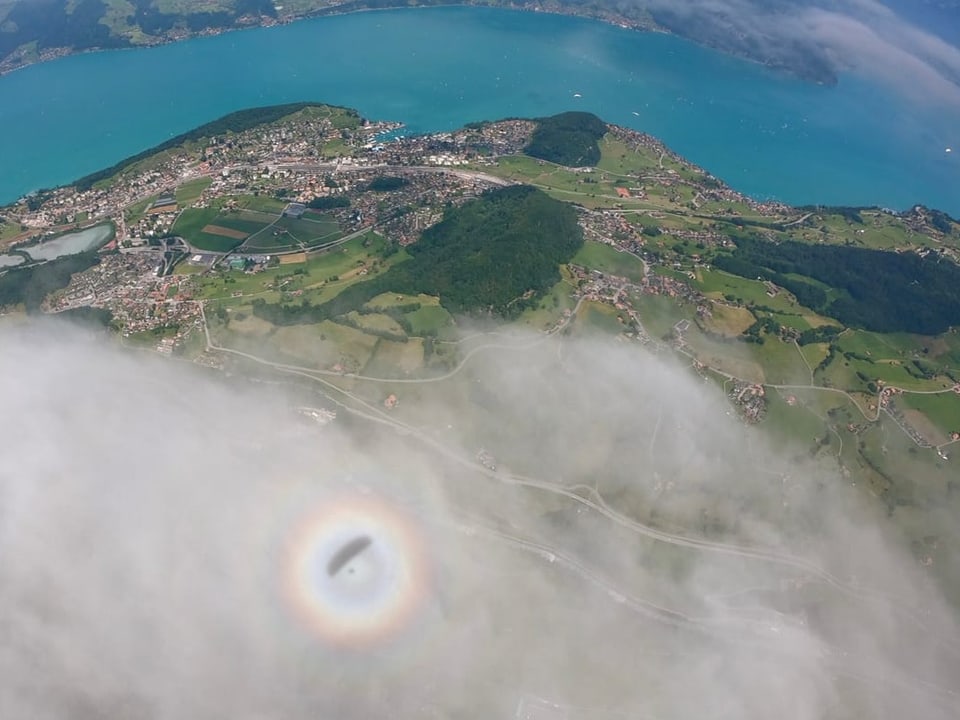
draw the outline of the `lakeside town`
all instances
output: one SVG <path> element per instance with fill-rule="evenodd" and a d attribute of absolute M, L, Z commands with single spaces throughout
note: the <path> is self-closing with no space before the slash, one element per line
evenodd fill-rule
<path fill-rule="evenodd" d="M 141 160 L 87 186 L 68 186 L 38 193 L 0 210 L 6 231 L 0 257 L 34 259 L 30 253 L 77 233 L 109 224 L 114 231 L 93 265 L 74 274 L 66 287 L 43 300 L 42 311 L 54 314 L 92 308 L 109 312 L 110 325 L 127 342 L 220 368 L 223 359 L 205 349 L 203 306 L 211 282 L 233 283 L 232 277 L 266 275 L 258 291 L 234 290 L 229 296 L 237 302 L 264 292 L 278 293 L 281 300 L 299 302 L 303 284 L 290 284 L 298 265 L 327 255 L 349 240 L 373 232 L 401 250 L 442 218 L 446 208 L 459 205 L 497 186 L 537 181 L 558 171 L 551 165 L 522 154 L 538 124 L 525 119 L 475 124 L 456 131 L 408 137 L 399 123 L 369 121 L 346 109 L 317 106 L 300 111 L 278 122 L 192 141 Z M 643 272 L 629 276 L 576 263 L 568 265 L 571 304 L 598 304 L 613 310 L 623 339 L 688 355 L 701 375 L 711 372 L 687 341 L 691 327 L 703 335 L 714 333 L 710 318 L 718 304 L 735 307 L 737 303 L 707 298 L 695 282 L 712 250 L 731 247 L 730 235 L 715 224 L 691 221 L 722 207 L 729 218 L 749 213 L 748 223 L 804 224 L 811 215 L 777 202 L 758 202 L 735 191 L 646 134 L 610 125 L 607 140 L 626 157 L 633 153 L 644 163 L 625 171 L 596 168 L 564 169 L 575 205 L 585 239 L 633 257 Z M 765 417 L 767 402 L 762 382 L 746 377 L 731 380 L 728 396 L 746 422 L 757 423 Z M 659 297 L 691 310 L 690 319 L 677 320 L 667 332 L 650 332 L 637 303 L 642 297 Z M 323 222 L 333 231 L 316 242 L 296 237 L 290 229 Z M 890 408 L 887 412 L 919 446 L 943 451 Z M 212 234 L 244 240 L 220 250 L 193 244 Z M 192 233 L 179 234 L 187 216 L 208 212 L 215 218 Z M 910 232 L 929 232 L 928 219 L 919 211 L 901 218 Z M 551 333 L 571 322 L 569 309 L 543 326 Z M 384 262 L 363 262 L 345 277 L 360 278 Z M 798 332 L 781 326 L 781 341 L 795 344 Z M 263 218 L 257 232 L 237 230 L 258 217 Z M 679 243 L 688 248 L 681 254 L 664 249 Z M 769 282 L 767 295 L 774 298 L 782 290 Z"/>
<path fill-rule="evenodd" d="M 238 196 L 280 198 L 284 214 L 300 212 L 319 199 L 349 198 L 342 208 L 333 203 L 328 213 L 346 234 L 373 228 L 402 247 L 415 241 L 421 231 L 440 220 L 445 207 L 467 201 L 487 189 L 513 182 L 491 174 L 501 158 L 519 155 L 537 125 L 533 121 L 515 120 L 482 124 L 453 132 L 411 137 L 395 136 L 403 130 L 397 123 L 369 122 L 340 109 L 300 113 L 285 122 L 212 138 L 201 146 L 186 146 L 143 161 L 107 181 L 82 190 L 69 186 L 26 197 L 3 211 L 7 224 L 17 224 L 22 231 L 8 240 L 8 252 L 27 252 L 48 237 L 105 222 L 113 223 L 116 235 L 101 249 L 101 263 L 76 275 L 67 288 L 49 298 L 43 309 L 54 313 L 86 306 L 108 309 L 124 334 L 136 334 L 176 326 L 189 329 L 196 318 L 196 303 L 189 301 L 196 289 L 195 276 L 161 272 L 167 239 L 183 211 L 219 204 L 228 209 Z M 656 259 L 645 252 L 642 230 L 616 211 L 582 209 L 579 220 L 586 236 L 655 263 Z M 270 255 L 214 252 L 189 246 L 183 249 L 200 268 L 256 272 L 269 266 Z M 629 286 L 616 277 L 599 275 L 579 289 L 579 296 L 621 308 Z M 666 275 L 647 273 L 635 289 L 642 292 L 696 300 L 697 294 L 688 284 Z M 620 128 L 611 128 L 614 137 L 634 148 L 642 148 L 676 163 L 684 162 L 652 137 Z M 372 180 L 385 176 L 402 178 L 402 184 L 389 194 L 365 191 Z M 670 171 L 658 172 L 643 181 L 666 186 L 691 182 Z M 698 192 L 741 203 L 747 198 L 719 184 Z M 688 233 L 699 241 L 722 244 L 725 238 L 715 233 Z M 180 189 L 193 185 L 199 191 L 185 203 Z M 755 204 L 757 208 L 779 213 L 783 207 Z"/>

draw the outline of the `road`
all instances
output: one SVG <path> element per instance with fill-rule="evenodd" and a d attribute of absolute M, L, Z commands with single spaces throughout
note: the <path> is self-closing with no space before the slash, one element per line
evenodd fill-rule
<path fill-rule="evenodd" d="M 948 643 L 924 624 L 922 613 L 899 599 L 845 582 L 807 559 L 765 549 L 718 542 L 666 532 L 627 517 L 610 508 L 595 489 L 585 486 L 572 488 L 543 480 L 493 471 L 459 453 L 417 428 L 397 420 L 382 410 L 318 376 L 318 371 L 278 363 L 213 344 L 201 303 L 201 312 L 208 349 L 238 356 L 283 372 L 312 380 L 324 386 L 329 392 L 322 393 L 337 406 L 357 416 L 392 428 L 404 435 L 413 437 L 445 458 L 493 481 L 528 488 L 562 497 L 602 516 L 614 523 L 651 539 L 700 551 L 734 556 L 797 569 L 855 600 L 880 604 L 901 615 L 931 639 L 960 657 L 960 647 Z M 581 562 L 560 549 L 472 523 L 461 528 L 470 533 L 483 532 L 552 563 L 557 562 L 604 591 L 614 601 L 657 621 L 710 629 L 704 619 L 692 617 L 671 608 L 665 608 L 622 592 Z M 859 658 L 860 672 L 849 668 L 854 659 L 847 651 L 837 647 L 825 661 L 831 663 L 837 673 L 883 686 L 895 685 L 907 691 L 930 694 L 949 707 L 956 707 L 957 693 L 879 665 L 870 658 Z M 756 632 L 748 638 L 742 632 L 747 628 L 757 629 L 755 620 L 744 620 L 746 627 L 740 625 L 736 635 L 738 642 L 756 642 L 763 639 Z M 475 350 L 492 348 L 484 346 Z"/>
<path fill-rule="evenodd" d="M 593 500 L 561 484 L 528 477 L 492 471 L 471 459 L 466 458 L 419 429 L 401 422 L 390 415 L 321 377 L 327 375 L 343 375 L 275 362 L 254 355 L 215 344 L 210 336 L 207 320 L 201 303 L 201 315 L 208 349 L 240 357 L 277 370 L 314 380 L 350 402 L 334 401 L 343 409 L 379 423 L 389 425 L 406 435 L 414 437 L 452 461 L 475 472 L 502 483 L 520 486 L 561 496 L 597 513 L 619 525 L 648 538 L 677 546 L 760 561 L 801 570 L 845 595 L 866 601 L 883 604 L 905 615 L 920 626 L 924 627 L 920 613 L 906 603 L 903 599 L 889 596 L 848 583 L 807 559 L 792 555 L 753 547 L 712 541 L 663 531 L 623 515 L 610 508 L 594 488 L 586 489 L 595 496 Z M 481 350 L 499 347 L 506 349 L 523 349 L 516 346 L 481 346 L 470 353 L 471 358 Z M 447 378 L 463 369 L 465 361 L 455 369 Z M 363 380 L 363 376 L 350 376 L 351 379 Z M 543 342 L 547 337 L 535 341 Z M 358 411 L 356 405 L 364 409 Z"/>

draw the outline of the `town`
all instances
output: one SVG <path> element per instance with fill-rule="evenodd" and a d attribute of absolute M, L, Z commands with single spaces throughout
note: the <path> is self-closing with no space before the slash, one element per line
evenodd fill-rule
<path fill-rule="evenodd" d="M 606 308 L 619 338 L 686 357 L 704 378 L 719 377 L 744 422 L 763 421 L 772 395 L 765 391 L 763 374 L 704 358 L 704 343 L 756 342 L 799 347 L 801 330 L 775 320 L 770 305 L 791 306 L 791 295 L 769 280 L 762 285 L 767 301 L 746 307 L 737 292 L 707 293 L 702 278 L 716 276 L 710 259 L 716 251 L 732 249 L 738 232 L 747 226 L 775 241 L 787 228 L 810 241 L 823 241 L 827 227 L 814 211 L 754 200 L 735 191 L 646 134 L 611 125 L 603 142 L 604 161 L 597 167 L 564 168 L 524 155 L 538 122 L 520 119 L 472 124 L 454 131 L 408 137 L 400 123 L 370 121 L 345 108 L 309 104 L 278 121 L 187 140 L 65 187 L 38 192 L 0 210 L 0 273 L 20 265 L 35 267 L 59 256 L 46 250 L 94 228 L 111 230 L 93 263 L 73 274 L 66 286 L 45 298 L 41 310 L 56 314 L 90 307 L 104 311 L 123 342 L 222 368 L 223 356 L 210 350 L 205 306 L 224 323 L 250 314 L 250 302 L 259 297 L 306 303 L 381 272 L 448 211 L 495 187 L 523 183 L 543 188 L 574 205 L 584 237 L 593 250 L 564 268 L 565 302 L 556 297 L 530 318 L 540 332 L 570 332 L 580 308 Z M 841 212 L 857 221 L 833 243 L 893 224 L 923 252 L 954 253 L 952 244 L 928 244 L 937 234 L 939 216 L 920 207 L 906 214 Z M 886 412 L 919 447 L 942 450 L 960 428 L 950 427 L 933 441 L 890 402 L 890 387 L 880 400 Z M 344 316 L 339 324 L 380 338 L 407 339 L 402 327 L 383 319 L 381 328 Z M 449 367 L 456 360 L 435 338 L 435 330 L 425 331 L 423 366 Z M 358 372 L 358 360 L 334 355 L 324 369 L 330 372 Z M 674 308 L 658 323 L 655 308 Z M 321 276 L 308 281 L 314 267 Z"/>

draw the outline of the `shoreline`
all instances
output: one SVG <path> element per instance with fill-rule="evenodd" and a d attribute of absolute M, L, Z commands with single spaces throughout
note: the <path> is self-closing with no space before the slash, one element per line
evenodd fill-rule
<path fill-rule="evenodd" d="M 403 10 L 420 10 L 438 8 L 468 8 L 500 10 L 578 18 L 602 23 L 606 25 L 641 33 L 653 33 L 673 36 L 698 46 L 708 48 L 727 56 L 756 64 L 777 72 L 783 72 L 809 82 L 820 82 L 805 78 L 799 69 L 787 67 L 702 43 L 659 26 L 651 20 L 649 24 L 614 14 L 607 15 L 588 11 L 580 13 L 578 7 L 569 6 L 548 8 L 527 3 L 521 5 L 510 3 L 500 5 L 467 1 L 432 4 L 398 5 L 390 7 L 378 7 L 360 6 L 348 3 L 320 8 L 296 15 L 222 28 L 213 28 L 167 38 L 158 38 L 151 42 L 115 47 L 102 47 L 78 49 L 56 48 L 49 50 L 45 58 L 42 53 L 38 60 L 7 67 L 0 63 L 0 78 L 21 70 L 71 56 L 105 52 L 138 50 L 159 47 L 197 38 L 212 37 L 239 31 L 288 25 L 307 20 L 372 12 L 391 12 Z"/>
<path fill-rule="evenodd" d="M 171 37 L 158 38 L 150 42 L 114 47 L 99 47 L 79 49 L 53 48 L 36 60 L 7 67 L 0 62 L 0 78 L 21 70 L 71 56 L 105 52 L 135 50 L 159 47 L 197 38 L 212 37 L 238 31 L 281 26 L 318 18 L 342 16 L 370 12 L 390 12 L 402 10 L 417 10 L 439 8 L 482 8 L 583 18 L 638 32 L 656 32 L 666 34 L 675 34 L 653 25 L 646 25 L 623 18 L 619 21 L 588 12 L 576 12 L 572 7 L 568 13 L 560 9 L 549 9 L 511 4 L 497 5 L 465 1 L 434 4 L 400 5 L 385 7 L 358 6 L 348 3 L 319 8 L 300 14 L 275 19 L 269 18 L 269 22 L 256 22 L 220 28 L 213 28 Z"/>

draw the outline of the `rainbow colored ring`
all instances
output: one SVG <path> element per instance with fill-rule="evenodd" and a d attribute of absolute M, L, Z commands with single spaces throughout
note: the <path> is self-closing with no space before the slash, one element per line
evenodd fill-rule
<path fill-rule="evenodd" d="M 300 525 L 292 535 L 287 549 L 284 576 L 285 595 L 301 619 L 320 637 L 333 644 L 362 647 L 389 639 L 409 623 L 428 592 L 429 576 L 423 543 L 411 521 L 394 507 L 372 496 L 362 496 L 331 502 Z M 360 549 L 344 560 L 342 551 L 351 547 Z M 364 538 L 370 542 L 357 542 Z"/>

